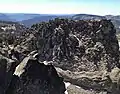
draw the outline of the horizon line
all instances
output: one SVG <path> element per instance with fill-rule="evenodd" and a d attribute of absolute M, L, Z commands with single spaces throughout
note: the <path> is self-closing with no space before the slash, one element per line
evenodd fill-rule
<path fill-rule="evenodd" d="M 120 15 L 116 14 L 117 15 L 113 14 L 115 15 L 111 14 L 102 15 L 96 14 L 94 14 L 90 13 L 92 14 L 88 13 L 75 13 L 69 14 L 65 13 L 67 14 L 63 13 L 59 13 L 61 14 L 55 13 L 34 13 L 30 12 L 32 13 L 22 12 L 0 12 L 0 14 L 29 14 L 42 15 L 74 15 L 81 14 L 88 15 L 92 15 L 105 16 L 109 15 L 114 16 L 120 16 Z"/>

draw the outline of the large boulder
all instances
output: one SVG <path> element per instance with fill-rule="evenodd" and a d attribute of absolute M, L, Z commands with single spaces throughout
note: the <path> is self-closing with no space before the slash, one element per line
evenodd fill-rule
<path fill-rule="evenodd" d="M 54 66 L 50 64 L 48 65 L 44 65 L 44 63 L 42 63 L 38 62 L 38 60 L 31 58 L 33 57 L 27 56 L 29 57 L 24 58 L 24 60 L 17 66 L 15 71 L 14 74 L 14 75 L 10 84 L 7 90 L 6 89 L 6 94 L 64 94 L 65 90 L 65 86 L 62 78 L 59 77 L 54 67 L 52 67 Z"/>
<path fill-rule="evenodd" d="M 4 94 L 6 89 L 7 89 L 11 81 L 12 77 L 13 74 L 17 65 L 17 63 L 15 61 L 1 55 L 0 56 L 0 94 Z"/>

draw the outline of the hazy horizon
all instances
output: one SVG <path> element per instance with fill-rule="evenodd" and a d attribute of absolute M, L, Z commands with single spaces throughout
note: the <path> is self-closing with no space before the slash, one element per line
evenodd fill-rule
<path fill-rule="evenodd" d="M 57 14 L 55 15 L 60 14 L 58 15 L 63 14 L 87 14 L 100 15 L 104 16 L 102 15 L 120 15 L 119 10 L 120 10 L 119 3 L 120 5 L 120 1 L 118 0 L 3 0 L 5 1 L 1 0 L 0 1 L 0 13 L 22 13 L 39 14 Z"/>
<path fill-rule="evenodd" d="M 53 16 L 51 15 L 56 16 L 58 15 L 59 17 L 61 15 L 62 17 L 62 15 L 64 16 L 67 15 L 65 16 L 69 15 L 67 16 L 72 15 L 83 14 L 88 15 L 92 15 L 105 16 L 109 15 L 116 16 L 120 16 L 120 14 L 116 15 L 112 14 L 101 15 L 97 14 L 92 14 L 88 13 L 90 14 L 86 13 L 82 13 L 72 14 L 53 14 L 55 13 L 51 14 L 49 14 L 45 13 L 47 14 L 39 13 L 18 13 L 20 12 L 16 13 L 12 13 L 14 12 L 8 13 L 4 12 L 0 12 L 0 14 L 7 14 L 12 15 L 17 14 L 15 15 L 19 14 L 23 15 L 21 14 L 25 14 L 28 15 L 26 14 L 37 15 L 44 15 L 42 16 L 46 15 L 44 16 L 49 15 Z"/>

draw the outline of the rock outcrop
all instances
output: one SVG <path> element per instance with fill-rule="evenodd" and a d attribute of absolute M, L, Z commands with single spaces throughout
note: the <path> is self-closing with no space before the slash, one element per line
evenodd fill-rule
<path fill-rule="evenodd" d="M 10 40 L 5 38 L 6 34 L 4 32 L 4 38 L 0 42 L 0 94 L 120 94 L 120 76 L 119 49 L 118 42 L 115 34 L 116 30 L 110 20 L 87 20 L 85 21 L 81 20 L 77 21 L 65 19 L 55 19 L 48 22 L 43 22 L 39 24 L 33 25 L 29 32 L 25 32 L 21 35 L 19 35 L 19 39 L 18 43 L 9 41 Z M 67 86 L 66 82 L 71 84 Z M 12 35 L 8 31 L 8 35 Z M 2 37 L 2 32 L 1 35 Z"/>
<path fill-rule="evenodd" d="M 39 60 L 42 61 L 52 61 L 53 65 L 60 68 L 57 68 L 57 72 L 59 73 L 59 76 L 63 77 L 65 82 L 70 82 L 72 85 L 71 85 L 67 88 L 68 94 L 100 94 L 104 93 L 107 94 L 119 94 L 120 90 L 120 86 L 119 81 L 120 78 L 119 73 L 119 69 L 120 65 L 119 60 L 119 47 L 118 42 L 116 36 L 116 31 L 111 21 L 109 20 L 100 20 L 96 21 L 92 20 L 82 21 L 76 21 L 64 19 L 55 19 L 54 21 L 50 21 L 46 23 L 42 23 L 34 25 L 32 28 L 39 32 L 37 32 L 34 36 L 36 37 L 36 43 L 39 54 Z M 79 91 L 77 91 L 78 89 L 74 88 L 75 86 L 73 85 L 76 85 L 80 86 Z M 71 89 L 73 92 L 71 93 Z"/>
<path fill-rule="evenodd" d="M 10 84 L 7 90 L 6 89 L 6 94 L 64 94 L 65 90 L 65 85 L 64 87 L 63 79 L 59 77 L 54 67 L 52 66 L 54 65 L 44 65 L 44 63 L 41 63 L 34 59 L 31 59 L 31 57 L 27 57 L 17 66 L 12 79 Z"/>
<path fill-rule="evenodd" d="M 80 72 L 74 72 L 68 71 L 70 70 L 65 71 L 59 68 L 56 68 L 56 69 L 60 76 L 64 78 L 64 81 L 69 82 L 71 82 L 73 85 L 71 85 L 71 86 L 67 88 L 68 92 L 74 92 L 72 93 L 69 94 L 74 94 L 74 93 L 76 94 L 75 92 L 80 92 L 80 90 L 79 91 L 76 91 L 74 86 L 75 85 L 79 86 L 80 89 L 81 89 L 81 93 L 77 93 L 78 94 L 99 94 L 103 92 L 106 92 L 110 94 L 119 94 L 120 90 L 120 69 L 118 68 L 116 68 L 112 69 L 112 72 L 108 72 L 103 70 L 103 71 L 87 72 L 84 71 Z M 88 93 L 85 93 L 86 91 Z M 72 89 L 73 86 L 73 91 Z M 77 87 L 76 89 L 78 90 Z M 84 93 L 82 93 L 83 91 Z"/>
<path fill-rule="evenodd" d="M 66 89 L 63 80 L 63 78 L 59 77 L 56 70 L 53 65 L 49 63 L 50 64 L 44 64 L 44 62 L 40 62 L 35 58 L 37 54 L 35 50 L 28 55 L 28 56 L 23 59 L 21 63 L 18 62 L 8 58 L 1 55 L 0 56 L 0 94 L 64 94 L 64 93 Z"/>
<path fill-rule="evenodd" d="M 119 62 L 119 55 L 118 50 L 119 48 L 117 39 L 115 33 L 116 31 L 112 23 L 110 20 L 106 20 L 92 21 L 93 20 L 85 21 L 79 20 L 81 21 L 76 21 L 65 19 L 55 19 L 54 21 L 50 21 L 46 23 L 42 23 L 32 26 L 33 28 L 34 29 L 38 31 L 35 35 L 37 48 L 39 52 L 39 59 L 45 61 L 53 61 L 54 65 L 59 67 L 73 71 L 91 71 L 106 70 L 111 71 L 115 66 L 120 67 Z"/>
<path fill-rule="evenodd" d="M 17 63 L 15 61 L 5 57 L 1 55 L 0 56 L 0 94 L 5 94 L 5 91 L 7 87 L 8 87 L 10 82 L 11 82 L 12 76 L 14 72 L 17 65 Z"/>

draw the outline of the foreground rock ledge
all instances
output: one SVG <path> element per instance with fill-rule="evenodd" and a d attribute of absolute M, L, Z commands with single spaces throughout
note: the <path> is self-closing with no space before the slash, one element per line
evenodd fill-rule
<path fill-rule="evenodd" d="M 64 94 L 65 90 L 65 86 L 62 78 L 59 77 L 55 69 L 52 65 L 44 65 L 43 63 L 39 63 L 37 60 L 33 59 L 29 58 L 31 57 L 27 57 L 22 61 L 24 62 L 22 62 L 17 66 L 12 79 L 10 84 L 5 94 Z"/>
<path fill-rule="evenodd" d="M 119 94 L 120 92 L 120 69 L 118 68 L 114 68 L 111 72 L 103 71 L 105 70 L 101 71 L 89 72 L 82 71 L 84 72 L 74 72 L 68 71 L 70 70 L 65 71 L 59 68 L 56 68 L 57 71 L 59 75 L 60 76 L 64 78 L 64 81 L 72 83 L 74 85 L 76 85 L 82 87 L 84 89 L 85 89 L 83 93 L 79 93 L 82 94 L 97 94 L 101 92 L 107 92 L 107 94 Z M 72 91 L 72 87 L 71 89 L 72 86 L 68 87 L 68 92 L 74 92 L 69 94 L 73 94 L 77 91 L 74 91 L 75 87 Z M 95 92 L 91 93 L 90 92 L 88 93 L 84 93 L 88 90 L 88 91 L 92 90 L 90 91 L 95 91 L 98 93 L 93 93 Z"/>

